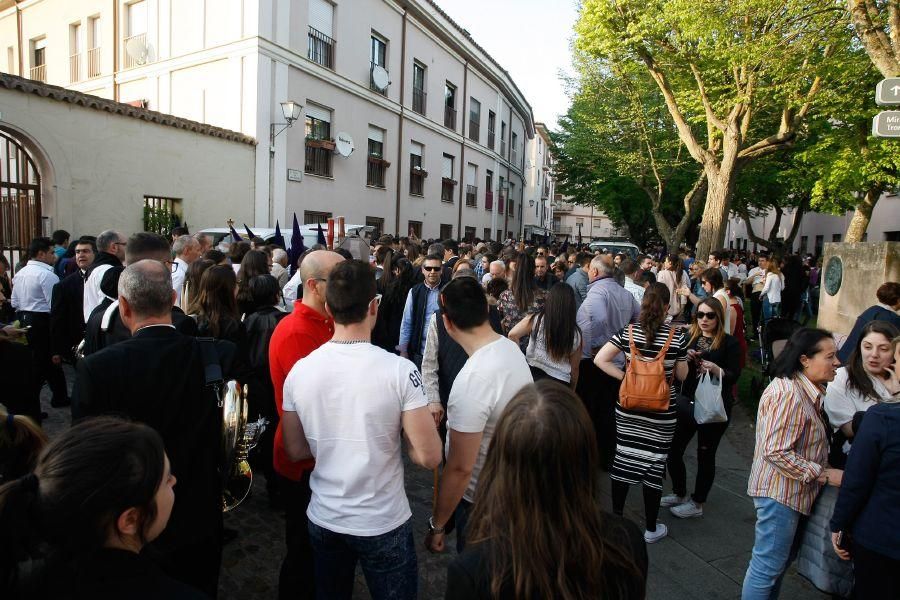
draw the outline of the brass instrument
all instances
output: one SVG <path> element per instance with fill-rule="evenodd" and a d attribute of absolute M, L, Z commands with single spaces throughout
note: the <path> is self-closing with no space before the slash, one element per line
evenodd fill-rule
<path fill-rule="evenodd" d="M 249 451 L 254 448 L 267 425 L 267 420 L 263 418 L 251 423 L 247 423 L 247 385 L 241 386 L 236 380 L 223 381 L 218 390 L 218 402 L 222 412 L 223 421 L 221 447 L 222 485 L 222 511 L 227 512 L 238 506 L 248 495 L 252 486 L 252 471 L 247 459 Z"/>

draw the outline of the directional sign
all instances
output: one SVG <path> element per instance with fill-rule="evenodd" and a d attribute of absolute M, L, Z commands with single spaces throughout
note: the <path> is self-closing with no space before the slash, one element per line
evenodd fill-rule
<path fill-rule="evenodd" d="M 876 103 L 880 106 L 889 106 L 900 105 L 900 78 L 888 78 L 878 82 L 876 89 Z"/>
<path fill-rule="evenodd" d="M 877 137 L 900 138 L 900 111 L 884 111 L 873 117 L 872 135 Z"/>

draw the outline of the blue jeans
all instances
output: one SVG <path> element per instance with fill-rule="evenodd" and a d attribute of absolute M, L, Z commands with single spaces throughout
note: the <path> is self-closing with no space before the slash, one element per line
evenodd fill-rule
<path fill-rule="evenodd" d="M 354 585 L 356 564 L 360 562 L 371 596 L 375 600 L 414 600 L 417 596 L 418 580 L 416 555 L 410 519 L 398 528 L 382 535 L 367 537 L 336 533 L 309 522 L 309 532 L 315 560 L 316 597 L 320 600 L 351 599 Z"/>
<path fill-rule="evenodd" d="M 796 556 L 806 518 L 801 513 L 770 498 L 754 496 L 753 500 L 757 515 L 755 531 L 755 541 L 749 566 L 744 579 L 741 600 L 768 600 L 778 598 L 783 577 L 785 572 Z"/>
<path fill-rule="evenodd" d="M 767 297 L 762 297 L 762 303 L 763 321 L 764 323 L 772 318 L 776 317 L 780 317 L 780 303 L 770 303 Z"/>

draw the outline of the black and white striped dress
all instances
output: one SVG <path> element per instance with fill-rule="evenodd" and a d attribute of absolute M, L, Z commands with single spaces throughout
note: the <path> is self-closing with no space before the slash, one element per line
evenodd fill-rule
<path fill-rule="evenodd" d="M 614 460 L 610 473 L 611 479 L 633 485 L 641 483 L 652 488 L 661 489 L 667 457 L 676 428 L 676 385 L 672 375 L 676 362 L 687 360 L 687 339 L 679 328 L 675 334 L 664 358 L 665 375 L 674 382 L 670 388 L 670 409 L 662 412 L 645 412 L 625 409 L 617 403 L 616 408 L 616 447 Z M 643 357 L 654 358 L 664 346 L 671 330 L 670 326 L 664 325 L 658 330 L 652 343 L 645 348 L 645 335 L 640 324 L 636 323 L 633 327 L 634 342 Z M 629 329 L 627 326 L 609 340 L 631 360 Z"/>

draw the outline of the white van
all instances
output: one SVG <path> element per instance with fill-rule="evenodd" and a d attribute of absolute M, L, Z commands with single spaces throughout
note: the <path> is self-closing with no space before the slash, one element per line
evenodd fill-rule
<path fill-rule="evenodd" d="M 630 242 L 622 240 L 608 240 L 601 239 L 590 242 L 589 247 L 592 252 L 599 250 L 610 253 L 615 254 L 623 253 L 633 260 L 640 254 L 639 248 L 634 244 Z"/>
<path fill-rule="evenodd" d="M 209 236 L 213 241 L 212 247 L 216 247 L 225 237 L 230 242 L 230 230 L 226 228 L 206 228 L 197 232 Z M 369 242 L 375 227 L 371 226 L 346 224 L 345 229 L 347 236 L 357 235 Z M 300 229 L 304 244 L 308 249 L 318 242 L 318 236 L 317 225 L 301 225 Z M 255 235 L 269 242 L 275 237 L 275 228 L 250 228 Z M 286 247 L 290 248 L 293 232 L 292 228 L 282 228 L 281 233 L 285 241 Z M 246 232 L 236 227 L 235 229 L 242 239 L 247 239 Z M 327 236 L 327 226 L 323 224 L 322 228 Z"/>

